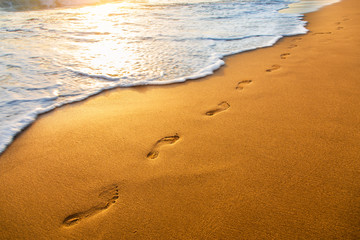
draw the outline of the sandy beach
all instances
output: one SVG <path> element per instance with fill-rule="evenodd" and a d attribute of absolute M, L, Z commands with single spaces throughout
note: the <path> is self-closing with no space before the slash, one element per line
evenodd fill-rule
<path fill-rule="evenodd" d="M 284 38 L 274 46 L 232 56 L 225 59 L 226 65 L 210 77 L 178 84 L 117 89 L 105 92 L 84 101 L 62 107 L 42 116 L 16 138 L 0 158 L 0 239 L 360 239 L 360 2 L 356 0 L 344 0 L 305 16 L 309 34 Z"/>

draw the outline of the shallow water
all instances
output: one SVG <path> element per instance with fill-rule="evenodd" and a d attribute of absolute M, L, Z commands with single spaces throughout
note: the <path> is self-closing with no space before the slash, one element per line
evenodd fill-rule
<path fill-rule="evenodd" d="M 152 84 L 166 84 L 194 79 L 211 74 L 223 64 L 222 57 L 232 54 L 272 45 L 282 37 L 306 33 L 305 24 L 299 13 L 283 14 L 278 11 L 295 2 L 291 0 L 237 0 L 207 1 L 195 0 L 191 1 L 175 0 L 123 1 L 99 5 L 79 6 L 66 6 L 73 4 L 93 4 L 98 0 L 79 0 L 75 2 L 67 0 L 7 0 L 1 3 L 0 21 L 0 152 L 3 151 L 17 133 L 34 121 L 37 115 L 67 103 L 81 100 L 106 89 L 117 87 L 127 87 Z M 61 8 L 51 8 L 60 4 Z"/>

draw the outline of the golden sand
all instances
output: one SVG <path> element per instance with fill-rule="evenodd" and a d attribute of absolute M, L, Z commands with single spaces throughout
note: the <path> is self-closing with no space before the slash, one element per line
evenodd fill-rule
<path fill-rule="evenodd" d="M 180 84 L 119 89 L 108 91 L 82 102 L 66 106 L 44 115 L 18 137 L 0 157 L 0 239 L 297 239 L 360 239 L 360 0 L 344 0 L 307 16 L 309 33 L 305 35 L 285 38 L 273 47 L 244 53 L 226 59 L 226 65 L 213 76 Z"/>

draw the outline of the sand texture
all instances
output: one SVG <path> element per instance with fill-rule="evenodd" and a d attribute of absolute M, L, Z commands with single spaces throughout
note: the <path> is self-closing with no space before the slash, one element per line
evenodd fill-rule
<path fill-rule="evenodd" d="M 273 47 L 244 53 L 226 59 L 226 66 L 210 77 L 185 83 L 162 86 L 151 86 L 112 90 L 78 103 L 66 106 L 44 115 L 18 137 L 0 157 L 0 239 L 249 239 L 360 239 L 360 0 L 344 0 L 305 17 L 310 31 L 307 35 L 285 38 Z"/>

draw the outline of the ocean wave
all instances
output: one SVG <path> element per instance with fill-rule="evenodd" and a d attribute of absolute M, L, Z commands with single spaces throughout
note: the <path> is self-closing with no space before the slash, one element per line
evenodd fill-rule
<path fill-rule="evenodd" d="M 117 2 L 121 0 L 2 0 L 0 3 L 0 8 L 8 10 L 14 10 L 12 11 L 21 10 L 21 11 L 28 10 L 32 10 L 52 8 L 60 7 L 73 6 L 82 6 L 107 3 Z M 222 0 L 134 0 L 130 1 L 124 1 L 131 3 L 141 3 L 153 5 L 164 5 L 185 4 L 194 4 L 207 2 L 211 2 L 224 1 Z"/>
<path fill-rule="evenodd" d="M 98 74 L 91 74 L 79 71 L 73 70 L 71 70 L 71 71 L 80 76 L 82 76 L 95 79 L 99 79 L 107 81 L 117 81 L 121 79 L 118 77 L 112 77 L 104 75 Z"/>
<path fill-rule="evenodd" d="M 4 0 L 0 1 L 0 8 L 3 8 L 9 10 L 31 10 L 48 8 L 61 7 L 67 6 L 86 5 L 98 4 L 111 2 L 115 2 L 115 0 Z"/>

